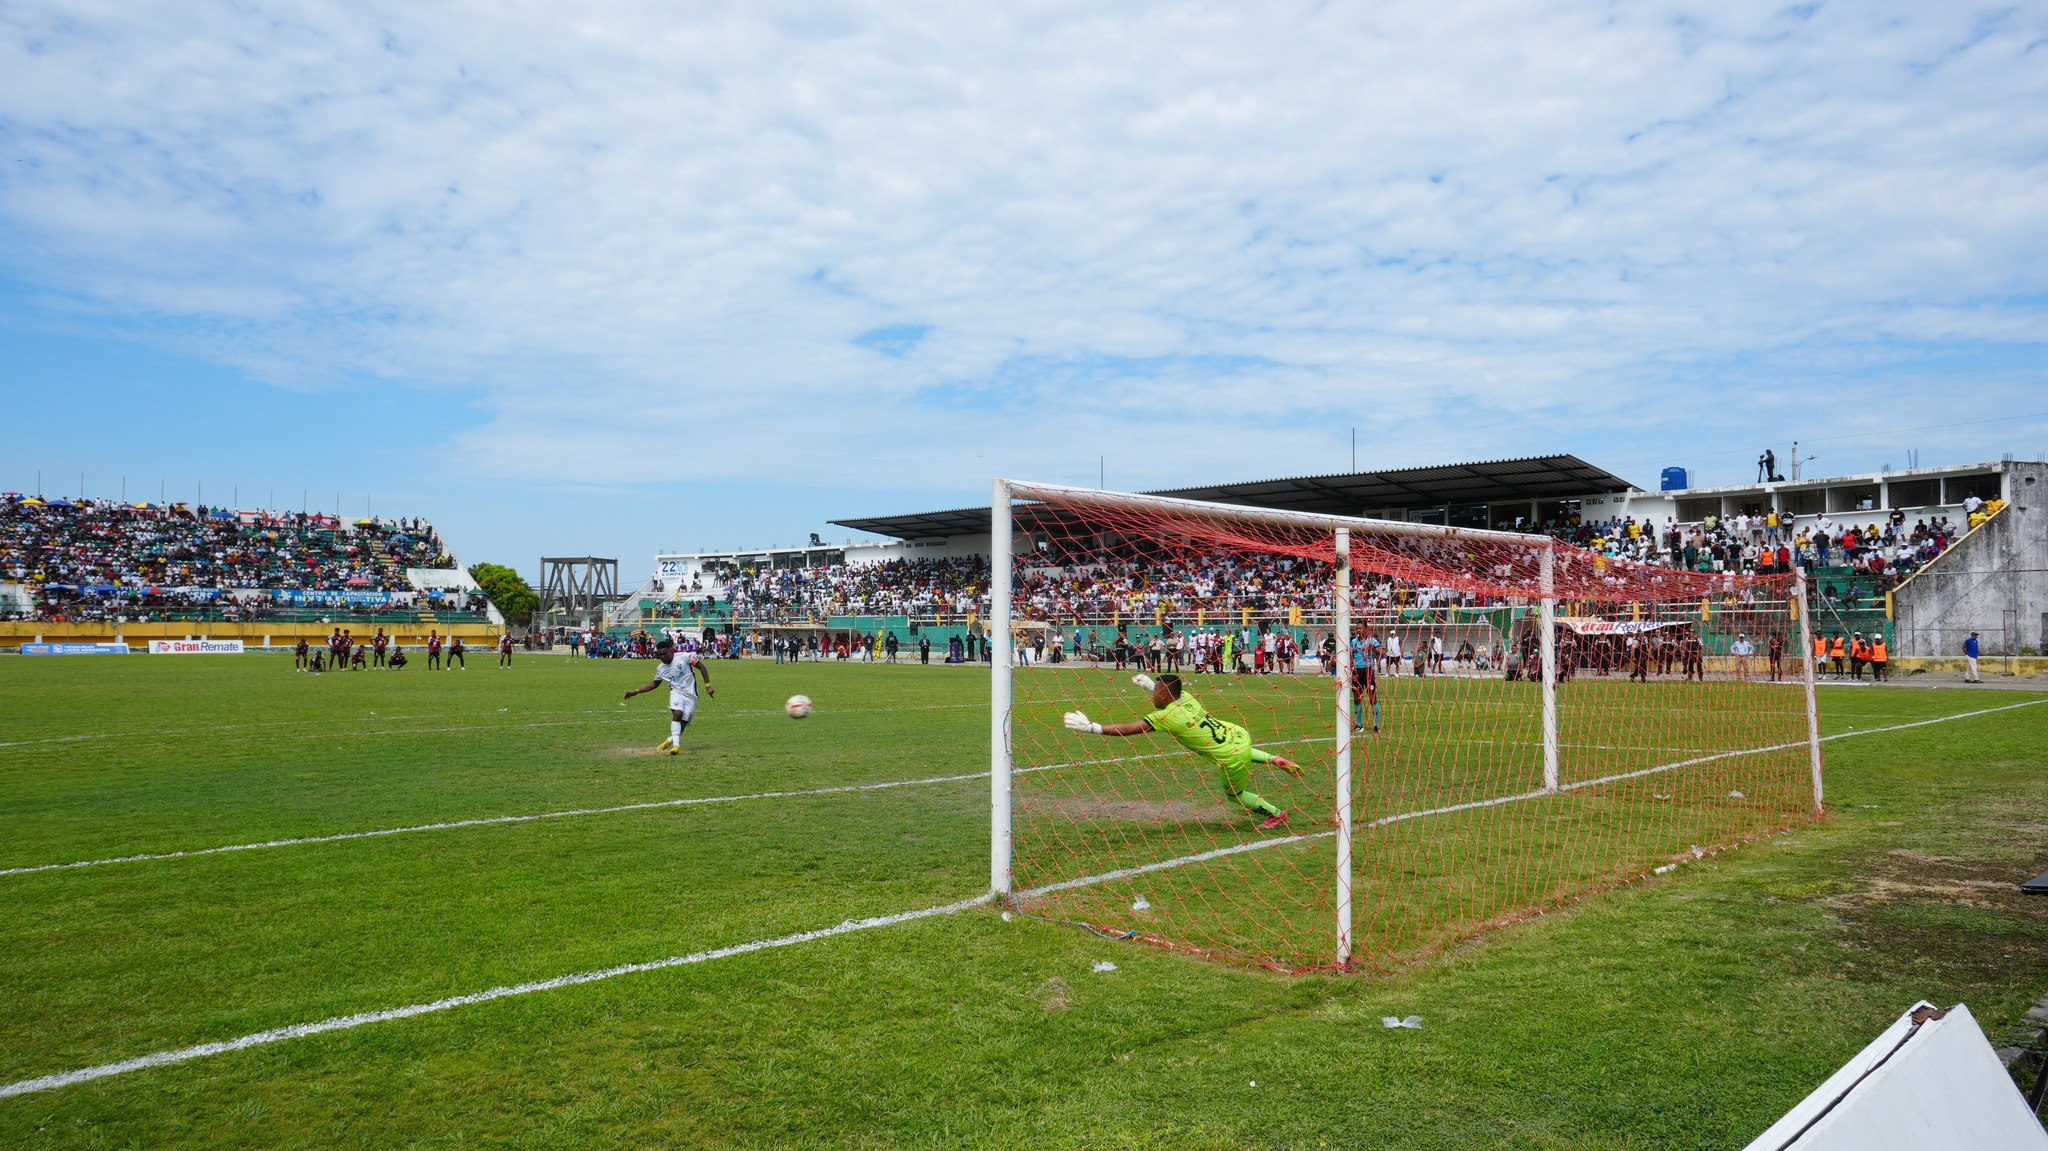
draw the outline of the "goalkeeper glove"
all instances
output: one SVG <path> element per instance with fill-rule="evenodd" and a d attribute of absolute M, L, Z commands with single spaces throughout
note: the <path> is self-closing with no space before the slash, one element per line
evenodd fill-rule
<path fill-rule="evenodd" d="M 1064 714 L 1065 726 L 1071 731 L 1093 734 L 1101 734 L 1102 728 L 1101 724 L 1091 721 L 1083 712 L 1075 711 Z"/>
<path fill-rule="evenodd" d="M 1140 673 L 1132 676 L 1130 681 L 1149 693 L 1155 688 L 1155 681 L 1147 675 Z"/>

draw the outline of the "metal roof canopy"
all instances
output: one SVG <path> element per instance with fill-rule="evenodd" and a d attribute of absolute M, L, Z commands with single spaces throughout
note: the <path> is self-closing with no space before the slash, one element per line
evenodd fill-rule
<path fill-rule="evenodd" d="M 1151 491 L 1139 494 L 1352 518 L 1367 510 L 1386 508 L 1415 509 L 1446 505 L 1538 502 L 1636 490 L 1632 484 L 1571 454 L 1378 471 L 1300 477 Z M 941 511 L 829 521 L 836 525 L 905 540 L 985 534 L 989 524 L 989 508 L 982 506 Z"/>

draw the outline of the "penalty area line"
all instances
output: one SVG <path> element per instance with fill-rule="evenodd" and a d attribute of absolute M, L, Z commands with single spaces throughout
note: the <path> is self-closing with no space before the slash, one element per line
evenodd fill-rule
<path fill-rule="evenodd" d="M 0 1098 L 23 1095 L 293 1039 L 403 1019 L 501 999 L 569 987 L 617 977 L 690 965 L 766 950 L 797 945 L 844 934 L 955 913 L 989 902 L 991 896 L 984 895 L 948 904 L 842 923 L 829 927 L 676 956 L 504 986 L 428 1002 L 275 1028 L 227 1040 L 180 1048 L 0 1085 Z"/>
<path fill-rule="evenodd" d="M 988 779 L 986 770 L 963 774 L 780 791 L 651 801 L 601 807 L 463 819 L 415 825 L 279 839 L 166 852 L 146 853 L 89 860 L 0 868 L 0 877 L 121 864 L 201 857 L 211 855 L 338 842 L 444 830 L 526 823 L 553 819 L 703 805 L 864 792 Z M 1093 760 L 1018 769 L 1014 774 L 1022 774 L 1117 760 Z M 1166 758 L 1179 753 L 1166 752 L 1125 758 L 1130 759 Z"/>

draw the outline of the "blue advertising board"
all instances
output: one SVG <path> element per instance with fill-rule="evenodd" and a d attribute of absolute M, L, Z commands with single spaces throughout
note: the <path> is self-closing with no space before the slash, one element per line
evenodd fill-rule
<path fill-rule="evenodd" d="M 31 642 L 21 644 L 21 655 L 81 655 L 128 654 L 130 649 L 127 643 L 83 643 Z"/>

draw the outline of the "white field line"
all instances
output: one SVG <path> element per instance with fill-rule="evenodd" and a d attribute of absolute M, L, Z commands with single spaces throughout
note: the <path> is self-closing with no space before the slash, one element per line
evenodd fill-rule
<path fill-rule="evenodd" d="M 1200 853 L 1028 889 L 1015 894 L 1020 898 L 1029 898 L 1272 847 L 1334 836 L 1335 828 L 1243 843 Z M 1558 791 L 1581 789 L 1724 759 L 1804 746 L 1804 740 L 1792 743 L 1730 751 L 1564 785 Z M 1382 827 L 1408 820 L 1543 798 L 1554 793 L 1539 788 L 1533 791 L 1396 814 L 1365 822 L 1361 828 Z M 2048 698 L 1895 725 L 1839 733 L 1822 737 L 1823 742 L 1924 726 L 2048 703 Z"/>
<path fill-rule="evenodd" d="M 416 719 L 464 718 L 476 713 L 372 716 L 307 720 L 290 720 L 125 732 L 100 732 L 2 742 L 0 748 L 139 737 L 153 740 L 165 736 L 203 734 L 214 732 L 315 724 L 327 725 L 329 730 L 308 735 L 282 735 L 274 737 L 240 737 L 216 742 L 247 742 L 259 738 L 294 739 L 333 738 L 332 725 L 376 721 L 388 723 Z M 352 735 L 386 735 L 429 734 L 554 726 L 599 725 L 654 721 L 643 716 L 627 716 L 613 709 L 593 709 L 566 713 L 541 713 L 608 717 L 603 719 L 560 720 L 525 723 L 480 724 L 425 728 L 404 728 L 348 733 Z M 851 709 L 836 714 L 868 714 L 889 712 L 985 708 L 986 703 L 970 703 Z M 718 712 L 721 718 L 753 718 L 784 715 L 780 707 Z"/>
<path fill-rule="evenodd" d="M 222 1041 L 196 1045 L 0 1085 L 0 1098 L 59 1088 L 130 1072 L 164 1066 L 282 1041 L 412 1017 L 495 1000 L 594 982 L 620 976 L 695 964 L 770 949 L 791 946 L 849 933 L 958 912 L 987 902 L 991 897 L 983 895 L 953 903 L 865 919 L 845 921 L 835 926 L 659 959 L 494 988 L 418 1004 L 286 1026 Z"/>
<path fill-rule="evenodd" d="M 388 828 L 288 838 L 193 849 L 0 869 L 0 877 L 126 863 L 175 859 L 472 827 L 513 824 L 571 817 L 714 804 L 850 793 L 988 779 L 986 770 L 973 773 L 794 790 L 650 801 L 593 808 L 476 818 Z M 1078 766 L 1170 757 L 1179 753 L 1166 752 L 1112 759 L 1078 761 L 1017 769 L 1014 775 Z"/>
<path fill-rule="evenodd" d="M 477 818 L 391 828 L 282 839 L 186 850 L 0 869 L 3 876 L 353 840 L 414 833 L 643 810 L 881 790 L 986 779 L 985 771 L 953 775 L 820 788 L 643 802 L 595 808 Z M 1560 791 L 1576 790 L 1729 758 L 1791 749 L 1803 745 L 1797 742 L 1712 753 L 1691 759 L 1561 785 Z M 2047 703 L 2046 698 L 1901 724 L 1838 733 L 1822 737 L 1821 742 L 1929 725 Z M 1536 798 L 1547 793 L 1541 790 L 1385 817 L 1363 826 L 1381 826 L 1402 820 Z M 1014 769 L 1015 775 L 1068 768 L 1175 757 L 1179 752 L 1166 752 L 1075 761 Z M 1329 737 L 1311 737 L 1298 740 L 1272 742 L 1272 747 L 1331 741 Z M 1225 852 L 1290 841 L 1290 837 L 1280 837 Z M 1648 750 L 1570 744 L 1606 750 Z M 1314 838 L 1317 833 L 1294 838 Z"/>
<path fill-rule="evenodd" d="M 862 920 L 847 920 L 836 926 L 656 960 L 499 987 L 424 1003 L 272 1029 L 229 1040 L 176 1049 L 0 1085 L 0 1098 L 28 1094 L 291 1039 L 401 1019 L 499 999 L 561 988 L 625 975 L 693 964 L 966 910 L 989 901 L 992 896 L 984 895 L 948 904 Z M 1334 836 L 1333 829 L 1247 843 L 1016 892 L 1017 898 L 1030 898 L 1271 847 Z M 1936 724 L 2048 702 L 2035 700 L 2018 704 L 1823 737 L 1830 740 Z M 1385 817 L 1367 825 L 1382 826 L 1402 820 L 1536 798 L 1550 793 L 1541 791 Z M 1607 780 L 1593 780 L 1575 786 L 1589 786 Z"/>

